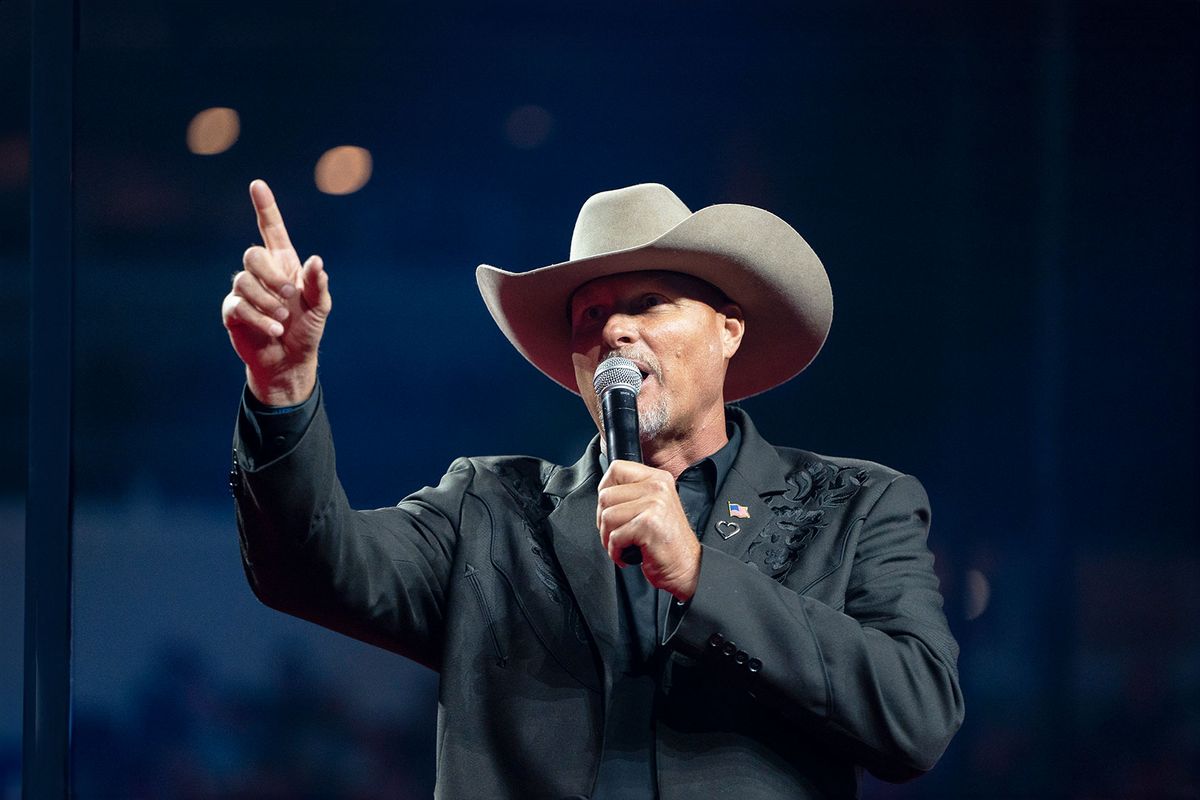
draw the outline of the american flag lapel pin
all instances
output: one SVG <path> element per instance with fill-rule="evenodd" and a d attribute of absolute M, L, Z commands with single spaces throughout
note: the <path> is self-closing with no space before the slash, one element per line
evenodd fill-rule
<path fill-rule="evenodd" d="M 750 519 L 750 512 L 748 506 L 732 502 L 728 502 L 728 513 L 731 518 Z"/>

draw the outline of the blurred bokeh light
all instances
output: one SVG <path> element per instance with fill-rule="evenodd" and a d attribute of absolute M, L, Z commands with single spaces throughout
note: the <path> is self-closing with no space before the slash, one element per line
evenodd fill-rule
<path fill-rule="evenodd" d="M 974 620 L 981 616 L 986 610 L 990 600 L 991 590 L 990 583 L 985 575 L 979 570 L 973 569 L 966 572 L 966 590 L 964 600 L 964 615 L 967 620 Z"/>
<path fill-rule="evenodd" d="M 347 145 L 333 148 L 325 152 L 318 161 L 315 170 L 315 181 L 319 190 L 325 193 L 335 195 L 346 195 L 360 190 L 370 179 L 372 172 L 372 158 L 370 152 L 360 147 Z"/>
<path fill-rule="evenodd" d="M 233 108 L 221 107 L 213 107 L 203 110 L 194 116 L 188 126 L 187 133 L 187 146 L 191 153 L 199 155 L 213 155 L 225 152 L 233 146 L 240 134 L 240 121 L 238 113 Z"/>
<path fill-rule="evenodd" d="M 519 149 L 535 149 L 546 142 L 553 130 L 554 120 L 549 111 L 538 105 L 523 105 L 513 110 L 505 121 L 505 134 L 509 143 Z"/>

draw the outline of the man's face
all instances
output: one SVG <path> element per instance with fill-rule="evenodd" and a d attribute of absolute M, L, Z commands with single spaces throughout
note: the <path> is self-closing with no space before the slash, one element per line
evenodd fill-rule
<path fill-rule="evenodd" d="M 723 387 L 727 362 L 739 346 L 743 330 L 740 310 L 708 283 L 673 272 L 631 272 L 596 279 L 579 288 L 571 298 L 572 358 L 579 390 L 599 430 L 600 426 L 599 404 L 592 382 L 598 364 L 610 356 L 622 356 L 636 363 L 644 375 L 638 402 L 641 437 L 647 441 L 661 437 L 688 438 L 696 424 L 723 406 Z"/>

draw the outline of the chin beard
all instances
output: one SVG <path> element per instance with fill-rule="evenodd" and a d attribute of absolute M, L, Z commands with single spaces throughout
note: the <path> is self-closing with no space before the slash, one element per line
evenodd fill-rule
<path fill-rule="evenodd" d="M 651 441 L 658 437 L 666 428 L 669 416 L 665 400 L 661 397 L 659 401 L 652 406 L 644 408 L 639 407 L 639 438 L 644 441 Z"/>

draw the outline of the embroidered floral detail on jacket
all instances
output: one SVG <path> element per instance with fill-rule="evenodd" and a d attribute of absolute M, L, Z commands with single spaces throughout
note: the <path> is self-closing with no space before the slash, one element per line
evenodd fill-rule
<path fill-rule="evenodd" d="M 763 568 L 778 579 L 782 579 L 801 553 L 821 530 L 829 524 L 828 514 L 833 508 L 845 504 L 859 492 L 868 476 L 865 470 L 852 467 L 839 467 L 831 463 L 819 460 L 810 463 L 786 476 L 785 481 L 792 488 L 768 506 L 774 516 L 763 528 L 747 552 L 747 560 Z"/>
<path fill-rule="evenodd" d="M 495 468 L 495 473 L 518 507 L 526 532 L 526 542 L 536 559 L 535 572 L 548 598 L 561 609 L 563 626 L 581 643 L 587 643 L 587 634 L 579 611 L 573 597 L 567 589 L 566 578 L 551 549 L 547 517 L 554 507 L 553 499 L 543 493 L 539 474 L 521 471 L 515 465 L 501 464 Z"/>

